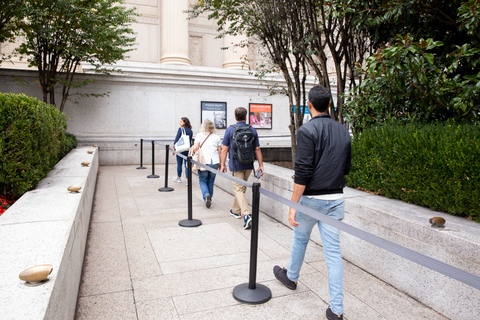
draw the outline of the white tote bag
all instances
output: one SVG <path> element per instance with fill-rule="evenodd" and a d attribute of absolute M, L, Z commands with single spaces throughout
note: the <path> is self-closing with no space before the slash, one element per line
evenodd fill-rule
<path fill-rule="evenodd" d="M 182 128 L 182 134 L 180 138 L 175 145 L 175 151 L 180 152 L 188 151 L 190 148 L 190 136 L 186 134 L 186 132 L 184 128 Z"/>

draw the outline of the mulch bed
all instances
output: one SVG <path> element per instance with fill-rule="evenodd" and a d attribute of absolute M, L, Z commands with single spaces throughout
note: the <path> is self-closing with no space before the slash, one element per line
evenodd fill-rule
<path fill-rule="evenodd" d="M 279 166 L 289 169 L 294 169 L 294 163 L 290 161 L 278 161 L 274 162 L 268 162 L 268 163 Z"/>

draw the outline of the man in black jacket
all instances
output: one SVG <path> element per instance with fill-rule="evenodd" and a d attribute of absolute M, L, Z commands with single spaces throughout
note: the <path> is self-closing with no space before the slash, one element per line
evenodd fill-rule
<path fill-rule="evenodd" d="M 315 86 L 310 91 L 308 97 L 308 106 L 312 119 L 298 130 L 297 137 L 297 152 L 295 162 L 295 180 L 292 201 L 311 208 L 323 214 L 339 220 L 344 219 L 344 204 L 343 189 L 345 185 L 345 176 L 349 173 L 351 166 L 351 141 L 349 132 L 344 126 L 330 118 L 327 112 L 331 99 L 331 95 L 325 87 Z M 291 254 L 287 269 L 275 265 L 274 272 L 277 279 L 290 289 L 295 290 L 313 226 L 318 225 L 324 250 L 324 255 L 328 271 L 330 306 L 326 312 L 327 319 L 343 319 L 343 269 L 340 245 L 339 230 L 291 207 L 288 216 L 289 223 L 294 227 L 294 233 Z"/>

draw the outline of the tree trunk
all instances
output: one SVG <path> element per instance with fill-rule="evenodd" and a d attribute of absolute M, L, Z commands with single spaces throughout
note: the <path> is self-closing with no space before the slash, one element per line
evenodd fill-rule
<path fill-rule="evenodd" d="M 291 125 L 289 125 L 290 134 L 291 138 L 291 155 L 292 163 L 295 164 L 296 152 L 296 133 L 295 126 Z"/>

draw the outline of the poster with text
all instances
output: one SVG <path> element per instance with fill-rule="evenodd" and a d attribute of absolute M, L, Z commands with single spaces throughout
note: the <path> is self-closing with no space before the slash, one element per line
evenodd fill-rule
<path fill-rule="evenodd" d="M 211 120 L 215 123 L 215 128 L 220 129 L 225 129 L 227 126 L 226 115 L 227 109 L 226 111 L 227 103 L 225 102 L 219 102 L 201 101 L 201 122 L 207 119 Z"/>
<path fill-rule="evenodd" d="M 257 129 L 272 129 L 272 104 L 263 104 L 249 103 L 249 124 L 253 127 Z"/>

